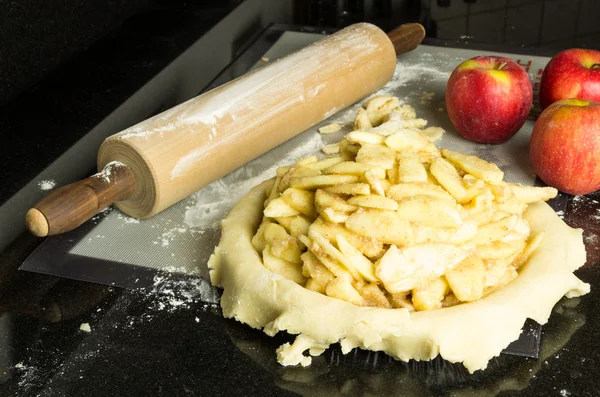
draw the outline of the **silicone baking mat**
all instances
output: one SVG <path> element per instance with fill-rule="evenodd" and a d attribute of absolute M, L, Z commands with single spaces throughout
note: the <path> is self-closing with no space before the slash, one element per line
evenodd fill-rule
<path fill-rule="evenodd" d="M 76 230 L 62 235 L 50 237 L 30 256 L 20 269 L 82 280 L 131 288 L 141 285 L 159 270 L 177 273 L 194 274 L 207 278 L 206 263 L 220 236 L 219 223 L 239 198 L 261 181 L 273 176 L 278 166 L 289 164 L 302 157 L 320 152 L 319 148 L 326 144 L 338 141 L 348 132 L 360 103 L 357 103 L 277 147 L 152 218 L 147 220 L 136 220 L 111 207 Z M 532 185 L 536 179 L 528 159 L 528 141 L 533 125 L 533 120 L 528 120 L 519 133 L 503 145 L 476 144 L 460 137 L 453 128 L 445 112 L 444 101 L 445 84 L 452 70 L 463 60 L 478 55 L 483 51 L 422 45 L 412 52 L 399 56 L 395 76 L 385 87 L 373 95 L 384 94 L 394 95 L 415 108 L 418 116 L 429 121 L 429 125 L 442 127 L 447 131 L 437 145 L 462 152 L 476 154 L 499 165 L 505 172 L 505 180 Z M 259 67 L 322 38 L 318 33 L 285 32 L 254 67 Z M 538 88 L 542 70 L 548 60 L 544 57 L 500 54 L 514 59 L 526 68 L 534 85 L 534 90 Z M 340 132 L 327 135 L 318 134 L 318 128 L 334 121 L 343 126 Z"/>

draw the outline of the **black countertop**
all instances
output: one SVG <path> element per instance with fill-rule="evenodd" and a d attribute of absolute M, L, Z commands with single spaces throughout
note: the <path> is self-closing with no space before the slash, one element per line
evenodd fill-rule
<path fill-rule="evenodd" d="M 23 233 L 0 255 L 0 395 L 12 396 L 147 395 L 183 396 L 218 395 L 356 395 L 397 396 L 458 395 L 600 396 L 600 343 L 596 335 L 600 322 L 596 314 L 600 297 L 595 287 L 600 281 L 597 268 L 600 252 L 595 236 L 600 234 L 600 225 L 589 220 L 600 211 L 599 194 L 581 198 L 562 195 L 552 203 L 570 226 L 584 227 L 589 263 L 576 274 L 592 285 L 592 292 L 580 299 L 559 302 L 543 332 L 540 360 L 503 355 L 492 361 L 488 370 L 469 377 L 462 367 L 437 360 L 430 364 L 396 362 L 381 354 L 357 352 L 344 356 L 334 347 L 307 368 L 284 368 L 275 363 L 274 349 L 287 339 L 283 334 L 273 338 L 232 321 L 223 319 L 213 297 L 201 292 L 205 286 L 199 279 L 184 277 L 158 277 L 153 287 L 142 290 L 124 290 L 16 270 L 40 240 Z M 103 118 L 232 10 L 198 1 L 170 6 L 167 2 L 134 12 L 124 24 L 0 108 L 0 162 L 0 205 L 6 202 Z M 514 45 L 514 52 L 553 54 L 556 50 L 577 46 L 600 49 L 600 3 L 593 0 L 568 1 L 555 0 L 449 1 L 397 2 L 398 6 L 382 6 L 385 2 L 345 2 L 345 10 L 334 10 L 335 1 L 296 1 L 291 19 L 279 21 L 314 25 L 318 31 L 335 29 L 358 20 L 370 20 L 385 28 L 410 20 L 419 21 L 427 27 L 430 44 L 491 49 Z M 91 332 L 79 329 L 82 324 L 90 324 Z"/>

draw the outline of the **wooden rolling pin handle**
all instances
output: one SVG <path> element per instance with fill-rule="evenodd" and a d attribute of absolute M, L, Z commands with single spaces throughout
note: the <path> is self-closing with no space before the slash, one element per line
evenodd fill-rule
<path fill-rule="evenodd" d="M 130 198 L 135 192 L 135 176 L 126 165 L 116 162 L 108 163 L 102 171 L 88 178 L 65 186 L 51 193 L 29 210 L 26 215 L 26 225 L 32 234 L 41 237 L 63 233 L 74 229 L 114 202 Z"/>
<path fill-rule="evenodd" d="M 388 36 L 392 43 L 397 54 L 401 54 L 415 49 L 424 39 L 426 33 L 424 27 L 418 23 L 408 23 L 400 26 L 387 33 Z"/>

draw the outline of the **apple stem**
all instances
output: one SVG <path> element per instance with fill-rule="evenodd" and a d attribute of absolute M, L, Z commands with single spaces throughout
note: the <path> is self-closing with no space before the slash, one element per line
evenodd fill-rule
<path fill-rule="evenodd" d="M 502 70 L 502 69 L 507 63 L 504 61 L 503 61 L 498 64 L 496 69 L 498 70 Z"/>
<path fill-rule="evenodd" d="M 591 68 L 592 69 L 600 69 L 600 63 L 596 63 L 592 65 Z"/>

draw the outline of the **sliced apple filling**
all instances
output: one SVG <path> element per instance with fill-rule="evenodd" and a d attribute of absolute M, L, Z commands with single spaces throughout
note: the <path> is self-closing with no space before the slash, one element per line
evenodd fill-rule
<path fill-rule="evenodd" d="M 311 290 L 361 306 L 431 310 L 480 299 L 517 278 L 519 269 L 543 239 L 543 233 L 532 235 L 529 225 L 522 215 L 530 203 L 555 197 L 558 192 L 554 188 L 525 186 L 504 182 L 503 173 L 496 165 L 474 156 L 437 148 L 433 142 L 442 136 L 443 130 L 437 127 L 426 127 L 427 121 L 417 118 L 414 110 L 394 97 L 380 96 L 371 99 L 358 111 L 353 130 L 341 142 L 323 148 L 328 157 L 320 159 L 316 156 L 301 159 L 294 165 L 278 169 L 274 184 L 267 192 L 263 220 L 252 241 L 265 267 Z"/>

